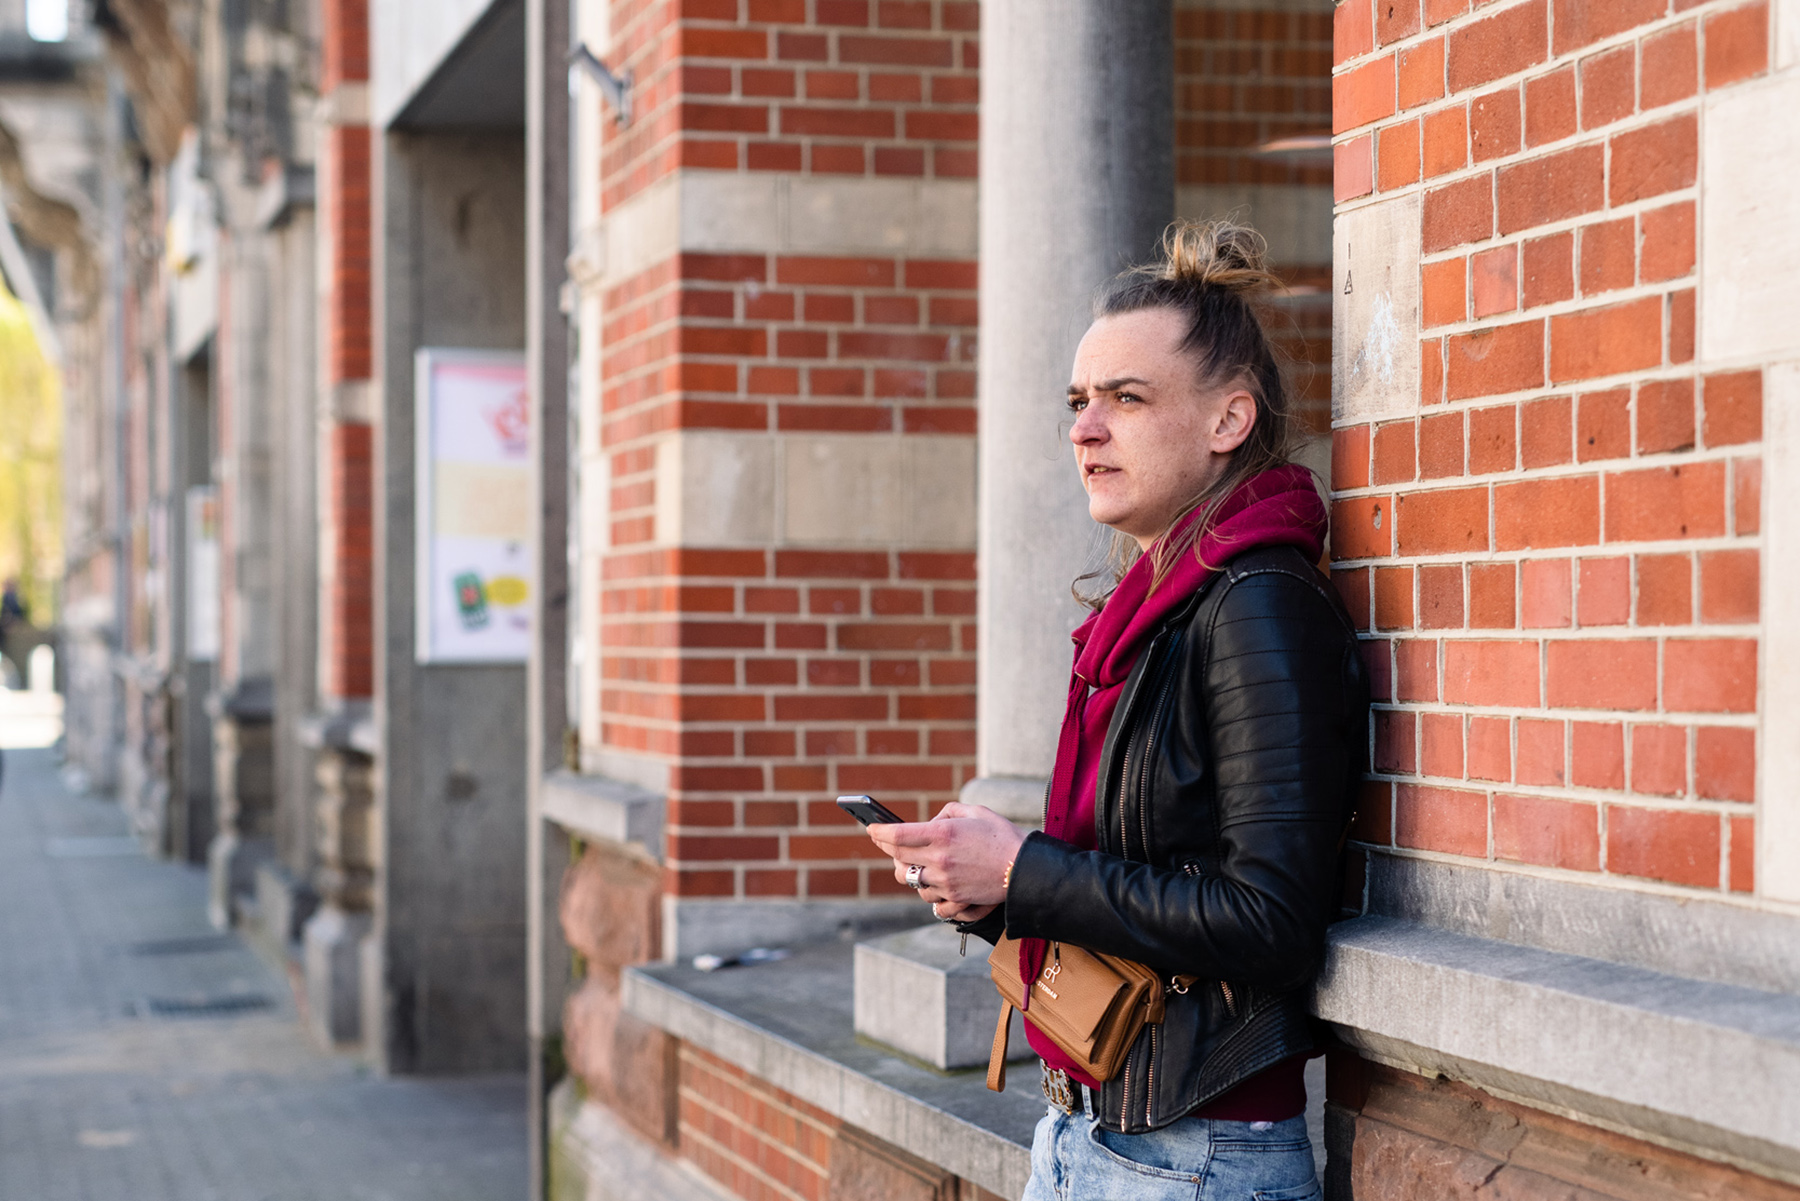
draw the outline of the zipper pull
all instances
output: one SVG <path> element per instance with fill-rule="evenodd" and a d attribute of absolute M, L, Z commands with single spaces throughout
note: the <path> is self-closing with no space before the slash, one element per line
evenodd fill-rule
<path fill-rule="evenodd" d="M 968 934 L 967 932 L 963 932 L 960 937 L 959 956 L 966 958 Z"/>

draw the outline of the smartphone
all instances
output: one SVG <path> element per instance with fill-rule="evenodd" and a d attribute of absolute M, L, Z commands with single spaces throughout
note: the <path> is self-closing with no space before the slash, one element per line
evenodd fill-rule
<path fill-rule="evenodd" d="M 863 795 L 838 796 L 836 804 L 862 825 L 904 823 L 903 819 L 869 796 Z"/>

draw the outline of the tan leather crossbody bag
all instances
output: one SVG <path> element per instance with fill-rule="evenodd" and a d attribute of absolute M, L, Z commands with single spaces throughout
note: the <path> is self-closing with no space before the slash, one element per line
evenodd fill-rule
<path fill-rule="evenodd" d="M 1145 1026 L 1163 1021 L 1165 989 L 1162 980 L 1148 967 L 1129 960 L 1052 941 L 1040 975 L 1033 981 L 1028 1019 L 1062 1049 L 1088 1078 L 1104 1082 L 1118 1074 L 1130 1049 Z M 1012 1010 L 1025 1010 L 1025 985 L 1019 969 L 1019 940 L 1003 936 L 989 955 L 990 972 L 1002 1000 L 987 1076 L 988 1089 L 1003 1091 Z M 1177 978 L 1172 987 L 1184 989 L 1186 978 Z"/>

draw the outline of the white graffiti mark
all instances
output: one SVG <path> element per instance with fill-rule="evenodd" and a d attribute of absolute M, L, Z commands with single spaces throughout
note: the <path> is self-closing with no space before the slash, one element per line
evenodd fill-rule
<path fill-rule="evenodd" d="M 1394 382 L 1396 369 L 1395 354 L 1400 342 L 1401 332 L 1394 315 L 1391 296 L 1388 292 L 1381 292 L 1376 297 L 1368 331 L 1349 369 L 1351 378 L 1360 380 L 1366 373 L 1381 383 L 1390 385 Z"/>

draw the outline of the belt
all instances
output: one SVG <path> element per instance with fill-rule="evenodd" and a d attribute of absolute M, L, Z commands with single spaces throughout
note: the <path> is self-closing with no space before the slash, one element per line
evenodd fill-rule
<path fill-rule="evenodd" d="M 1094 1090 L 1070 1077 L 1065 1070 L 1052 1067 L 1040 1059 L 1041 1079 L 1041 1090 L 1051 1105 L 1069 1115 L 1084 1114 L 1090 1119 L 1095 1116 L 1097 1108 Z"/>

